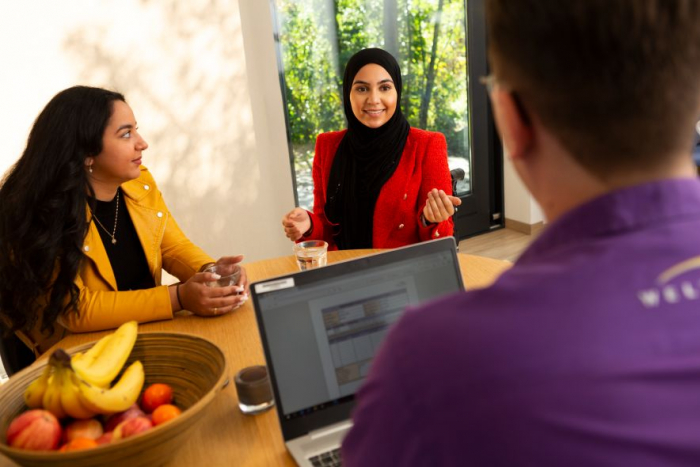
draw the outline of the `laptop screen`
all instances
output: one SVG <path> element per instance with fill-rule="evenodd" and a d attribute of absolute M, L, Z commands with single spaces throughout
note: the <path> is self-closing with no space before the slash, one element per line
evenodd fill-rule
<path fill-rule="evenodd" d="M 252 288 L 255 308 L 275 391 L 278 412 L 281 420 L 291 420 L 350 402 L 369 371 L 373 357 L 380 346 L 391 324 L 398 320 L 406 308 L 463 289 L 453 242 L 450 238 L 416 245 L 254 284 Z"/>

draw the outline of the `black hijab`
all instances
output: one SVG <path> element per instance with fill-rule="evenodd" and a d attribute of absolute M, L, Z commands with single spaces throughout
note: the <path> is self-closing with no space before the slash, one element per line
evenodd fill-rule
<path fill-rule="evenodd" d="M 400 108 L 402 85 L 400 68 L 393 56 L 384 50 L 376 48 L 363 49 L 351 57 L 346 66 L 343 81 L 343 96 L 344 110 L 348 125 L 348 130 L 341 141 L 334 158 L 328 182 L 325 212 L 328 219 L 337 226 L 334 236 L 338 249 L 372 248 L 373 219 L 375 206 L 380 190 L 399 165 L 410 127 Z M 382 126 L 374 129 L 366 126 L 355 117 L 350 100 L 350 93 L 355 76 L 361 68 L 370 63 L 376 64 L 384 68 L 392 78 L 397 94 L 397 105 L 393 116 Z"/>

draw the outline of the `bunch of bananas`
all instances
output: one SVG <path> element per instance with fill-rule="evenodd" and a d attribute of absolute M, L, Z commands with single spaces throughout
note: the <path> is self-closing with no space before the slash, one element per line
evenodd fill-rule
<path fill-rule="evenodd" d="M 124 324 L 114 333 L 104 337 L 85 353 L 76 354 L 72 358 L 62 349 L 57 349 L 51 356 L 48 364 L 42 375 L 28 386 L 24 393 L 25 403 L 30 408 L 43 408 L 51 412 L 59 419 L 68 416 L 78 419 L 87 419 L 99 414 L 109 414 L 124 411 L 136 402 L 143 386 L 145 377 L 143 367 L 140 361 L 133 362 L 124 372 L 119 380 L 110 388 L 110 383 L 114 380 L 123 367 L 135 343 L 137 332 L 137 323 L 133 321 Z"/>

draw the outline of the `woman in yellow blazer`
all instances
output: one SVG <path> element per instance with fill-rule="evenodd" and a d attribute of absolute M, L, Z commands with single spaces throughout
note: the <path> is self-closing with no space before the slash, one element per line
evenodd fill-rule
<path fill-rule="evenodd" d="M 215 274 L 201 271 L 215 261 L 185 237 L 170 213 L 149 171 L 141 165 L 143 152 L 149 146 L 138 132 L 135 117 L 121 94 L 97 88 L 78 86 L 63 91 L 52 99 L 36 120 L 23 155 L 6 175 L 0 188 L 0 325 L 4 331 L 11 330 L 39 356 L 68 332 L 86 332 L 114 328 L 129 320 L 145 322 L 172 318 L 174 312 L 184 308 L 202 316 L 222 314 L 237 308 L 247 299 L 245 270 L 239 285 L 217 288 L 206 287 L 205 282 L 217 279 Z M 161 285 L 162 268 L 182 281 L 169 287 Z M 217 263 L 229 267 L 241 261 L 242 255 L 220 258 Z"/>

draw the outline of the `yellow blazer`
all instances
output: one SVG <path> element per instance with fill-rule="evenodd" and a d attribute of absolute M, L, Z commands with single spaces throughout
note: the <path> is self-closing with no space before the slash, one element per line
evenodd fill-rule
<path fill-rule="evenodd" d="M 187 280 L 205 264 L 215 261 L 185 236 L 170 213 L 150 172 L 142 165 L 140 178 L 121 184 L 126 205 L 143 248 L 150 271 L 155 281 L 156 287 L 149 289 L 130 291 L 118 291 L 113 270 L 95 223 L 90 223 L 83 247 L 85 257 L 75 282 L 79 290 L 78 313 L 70 311 L 59 317 L 55 333 L 48 337 L 39 333 L 39 325 L 28 335 L 19 336 L 38 356 L 70 332 L 88 332 L 115 328 L 127 321 L 147 322 L 172 318 L 172 307 L 167 286 L 161 285 L 162 268 L 183 282 Z"/>

